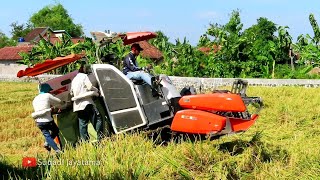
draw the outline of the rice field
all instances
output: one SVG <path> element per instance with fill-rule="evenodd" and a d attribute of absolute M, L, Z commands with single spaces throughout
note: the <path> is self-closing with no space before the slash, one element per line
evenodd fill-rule
<path fill-rule="evenodd" d="M 58 160 L 53 153 L 49 156 L 42 146 L 44 140 L 31 115 L 33 110 L 31 102 L 37 93 L 37 83 L 0 82 L 0 176 L 6 179 L 40 179 L 151 179 L 319 179 L 320 171 L 320 150 L 319 146 L 320 138 L 320 88 L 288 87 L 248 87 L 248 96 L 261 96 L 264 100 L 265 106 L 258 121 L 245 133 L 222 137 L 216 140 L 202 140 L 192 141 L 187 139 L 179 141 L 172 141 L 165 144 L 156 144 L 143 133 L 119 135 L 108 138 L 98 145 L 88 143 L 82 144 L 75 148 L 68 148 Z M 24 156 L 36 157 L 41 164 L 36 168 L 24 169 L 21 164 Z"/>

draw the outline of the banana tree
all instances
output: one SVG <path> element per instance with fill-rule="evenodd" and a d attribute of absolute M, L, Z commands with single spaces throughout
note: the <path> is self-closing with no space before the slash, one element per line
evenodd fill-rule
<path fill-rule="evenodd" d="M 277 45 L 276 55 L 276 59 L 274 59 L 280 63 L 282 62 L 280 61 L 285 61 L 285 63 L 287 58 L 288 60 L 288 53 L 290 50 L 292 42 L 292 38 L 289 33 L 287 29 L 289 29 L 289 27 L 287 26 L 280 26 L 277 28 L 278 34 L 278 36 L 276 41 Z M 294 66 L 293 57 L 290 57 L 291 61 L 290 60 L 292 71 L 294 71 Z M 274 73 L 274 67 L 273 69 L 273 75 Z M 275 62 L 274 63 L 275 65 Z"/>
<path fill-rule="evenodd" d="M 294 50 L 299 53 L 299 61 L 298 61 L 300 65 L 308 65 L 320 63 L 320 49 L 314 43 L 313 45 L 314 39 L 308 34 L 304 36 L 302 35 L 299 36 L 298 39 L 297 43 L 293 45 Z"/>
<path fill-rule="evenodd" d="M 310 14 L 309 16 L 309 20 L 314 32 L 313 42 L 317 45 L 319 45 L 320 41 L 320 30 L 317 22 L 316 19 L 315 19 L 313 14 Z"/>
<path fill-rule="evenodd" d="M 94 55 L 95 49 L 95 45 L 92 41 L 91 39 L 87 38 L 86 37 L 84 42 L 73 43 L 70 39 L 70 37 L 64 36 L 63 35 L 60 39 L 60 43 L 59 41 L 54 44 L 53 45 L 50 41 L 50 35 L 46 36 L 49 38 L 44 38 L 44 37 L 40 35 L 40 39 L 38 43 L 33 47 L 30 53 L 19 53 L 22 58 L 21 64 L 22 63 L 23 63 L 29 66 L 31 66 L 37 63 L 42 62 L 47 59 L 53 59 L 60 56 L 64 56 L 68 55 L 72 53 L 81 53 L 85 52 L 89 61 L 89 63 L 93 63 L 95 60 Z M 67 73 L 79 68 L 79 64 L 72 63 L 65 67 L 58 68 L 54 73 L 61 74 Z"/>

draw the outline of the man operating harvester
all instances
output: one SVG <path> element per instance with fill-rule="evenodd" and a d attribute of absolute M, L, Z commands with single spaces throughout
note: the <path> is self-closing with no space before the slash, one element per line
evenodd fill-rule
<path fill-rule="evenodd" d="M 85 141 L 89 140 L 88 128 L 88 124 L 90 120 L 93 126 L 97 133 L 97 138 L 99 142 L 103 135 L 102 118 L 100 114 L 93 101 L 92 97 L 99 96 L 99 90 L 95 87 L 93 85 L 88 76 L 90 68 L 88 65 L 82 65 L 76 77 L 72 80 L 70 92 L 72 96 L 73 96 L 71 100 L 74 101 L 73 106 L 73 112 L 77 112 L 79 123 L 80 138 Z"/>
<path fill-rule="evenodd" d="M 147 68 L 143 67 L 139 67 L 137 61 L 136 57 L 140 54 L 141 51 L 143 51 L 143 47 L 142 49 L 139 44 L 136 43 L 131 45 L 131 50 L 128 55 L 124 58 L 123 63 L 123 72 L 129 79 L 142 80 L 151 86 L 153 92 L 152 92 L 154 96 L 158 95 L 158 92 L 156 91 L 158 88 L 158 83 L 160 83 L 156 80 L 160 78 L 158 77 L 156 77 L 145 72 L 144 69 L 151 68 L 150 64 Z"/>

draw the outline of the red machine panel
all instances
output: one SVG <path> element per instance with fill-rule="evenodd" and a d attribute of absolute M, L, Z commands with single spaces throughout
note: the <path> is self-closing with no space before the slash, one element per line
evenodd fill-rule
<path fill-rule="evenodd" d="M 239 132 L 248 130 L 255 122 L 258 119 L 259 115 L 255 114 L 254 113 L 251 117 L 251 120 L 245 120 L 237 118 L 229 118 L 230 122 L 233 132 Z"/>
<path fill-rule="evenodd" d="M 216 133 L 224 129 L 224 128 L 226 124 L 226 118 L 218 115 L 203 111 L 198 110 L 194 110 L 188 109 L 189 110 L 184 110 L 178 111 L 174 117 L 171 127 L 172 131 L 182 132 L 186 133 L 207 134 L 212 133 Z"/>
<path fill-rule="evenodd" d="M 191 109 L 204 110 L 224 111 L 237 112 L 243 112 L 247 109 L 242 99 L 239 95 L 235 94 L 227 93 L 214 93 L 212 94 L 205 94 L 191 95 L 183 96 L 179 101 L 180 106 Z"/>

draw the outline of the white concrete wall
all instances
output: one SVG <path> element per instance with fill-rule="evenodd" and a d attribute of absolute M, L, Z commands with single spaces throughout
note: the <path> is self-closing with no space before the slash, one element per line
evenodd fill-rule
<path fill-rule="evenodd" d="M 23 70 L 28 66 L 24 65 L 23 65 L 15 63 L 15 61 L 1 60 L 0 61 L 0 76 L 3 75 L 16 75 L 19 70 Z"/>
<path fill-rule="evenodd" d="M 175 86 L 180 90 L 186 86 L 192 86 L 196 88 L 197 92 L 200 92 L 200 86 L 202 90 L 212 90 L 220 86 L 229 86 L 233 84 L 234 78 L 207 78 L 187 77 L 183 77 L 169 76 Z M 320 88 L 320 79 L 242 79 L 248 81 L 249 86 L 267 86 L 271 87 L 278 86 L 294 86 L 313 87 Z M 42 82 L 43 82 L 56 77 L 58 77 L 61 75 L 39 75 L 36 79 L 27 77 L 17 78 L 16 75 L 0 75 L 0 81 L 15 81 L 34 82 L 38 82 L 38 78 Z"/>
<path fill-rule="evenodd" d="M 177 89 L 181 89 L 186 86 L 192 86 L 196 88 L 197 92 L 200 92 L 200 88 L 201 86 L 201 90 L 213 90 L 220 86 L 231 86 L 236 78 L 200 78 L 194 77 L 196 78 L 190 77 L 174 77 L 170 76 L 170 78 L 177 88 Z M 266 86 L 270 87 L 283 86 L 296 86 L 311 87 L 315 87 L 320 88 L 320 79 L 247 79 L 243 78 L 242 80 L 244 80 L 248 81 L 249 86 Z"/>

